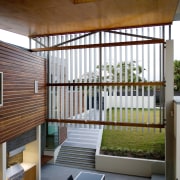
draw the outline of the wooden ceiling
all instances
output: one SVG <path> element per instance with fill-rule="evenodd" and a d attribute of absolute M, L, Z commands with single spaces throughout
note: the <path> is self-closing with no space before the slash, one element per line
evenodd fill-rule
<path fill-rule="evenodd" d="M 96 0 L 93 2 L 74 4 L 72 0 L 0 0 L 0 28 L 5 30 L 32 37 L 37 36 L 66 33 L 87 31 L 118 28 L 140 26 L 152 25 L 167 24 L 172 23 L 175 15 L 178 4 L 178 0 Z"/>

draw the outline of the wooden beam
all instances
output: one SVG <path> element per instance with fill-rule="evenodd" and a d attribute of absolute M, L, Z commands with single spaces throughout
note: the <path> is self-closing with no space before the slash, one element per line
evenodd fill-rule
<path fill-rule="evenodd" d="M 31 49 L 32 52 L 50 51 L 63 50 L 79 49 L 94 48 L 110 47 L 121 46 L 140 45 L 147 44 L 152 44 L 165 43 L 163 39 L 155 39 L 151 40 L 146 40 L 136 41 L 120 42 L 109 43 L 95 44 L 79 45 L 70 46 L 54 47 L 39 48 Z"/>
<path fill-rule="evenodd" d="M 155 128 L 163 128 L 166 126 L 163 124 L 153 124 L 137 123 L 120 122 L 106 121 L 102 121 L 86 120 L 70 119 L 47 119 L 46 121 L 48 122 L 63 123 L 81 124 L 97 125 L 101 125 L 118 126 L 134 127 L 138 127 Z"/>
<path fill-rule="evenodd" d="M 165 86 L 165 82 L 110 82 L 106 83 L 100 82 L 102 83 L 48 83 L 47 86 Z"/>

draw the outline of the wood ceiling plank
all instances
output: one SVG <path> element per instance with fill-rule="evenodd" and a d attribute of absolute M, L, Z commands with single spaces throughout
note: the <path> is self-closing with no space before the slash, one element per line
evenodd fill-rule
<path fill-rule="evenodd" d="M 71 32 L 77 32 L 97 30 L 104 29 L 109 29 L 127 27 L 137 26 L 152 25 L 172 23 L 178 4 L 178 0 L 137 0 L 128 0 L 124 1 L 116 0 L 97 0 L 94 2 L 79 4 L 75 4 L 70 0 L 40 0 L 36 1 L 28 0 L 18 0 L 14 1 L 10 0 L 0 0 L 0 28 L 28 36 L 38 36 L 48 34 L 55 34 Z"/>

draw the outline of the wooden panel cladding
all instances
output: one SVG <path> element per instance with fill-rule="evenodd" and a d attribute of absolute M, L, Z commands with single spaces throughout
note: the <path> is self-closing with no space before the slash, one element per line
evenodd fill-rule
<path fill-rule="evenodd" d="M 7 141 L 41 124 L 45 122 L 46 114 L 46 62 L 43 58 L 38 57 L 27 51 L 17 47 L 0 42 L 0 72 L 3 72 L 3 106 L 0 107 L 0 143 Z M 38 82 L 38 92 L 36 95 L 34 92 L 34 82 L 36 79 Z"/>

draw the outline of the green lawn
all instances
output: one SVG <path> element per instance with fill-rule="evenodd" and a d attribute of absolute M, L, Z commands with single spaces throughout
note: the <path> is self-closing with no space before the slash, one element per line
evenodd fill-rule
<path fill-rule="evenodd" d="M 155 130 L 150 128 L 149 129 L 145 128 L 133 128 L 129 128 L 123 127 L 121 131 L 119 126 L 116 130 L 114 127 L 108 129 L 104 129 L 101 147 L 101 152 L 105 154 L 106 154 L 135 157 L 144 158 L 155 159 L 159 159 L 164 160 L 165 137 L 165 133 L 163 128 L 160 132 L 160 128 Z M 144 109 L 143 114 L 144 117 L 148 117 L 148 114 L 150 114 L 150 118 L 149 120 L 150 122 L 154 122 L 154 111 L 149 111 L 145 110 Z M 109 110 L 107 110 L 107 115 L 108 119 L 106 120 L 112 119 L 110 120 L 114 121 L 114 110 L 113 108 L 112 113 L 113 114 L 111 118 L 109 118 Z M 133 121 L 130 119 L 131 115 L 132 111 L 128 108 L 128 121 Z M 136 122 L 136 110 L 133 110 L 133 115 L 134 119 L 133 122 Z M 125 121 L 125 110 L 123 110 L 122 113 L 122 117 L 123 117 L 122 121 Z M 156 115 L 156 119 L 158 119 L 159 113 L 157 110 Z M 139 114 L 141 118 L 142 112 L 140 110 Z M 117 113 L 120 114 L 120 110 L 118 108 Z M 119 116 L 116 121 L 120 121 Z M 145 122 L 146 122 L 148 118 L 145 118 Z"/>
<path fill-rule="evenodd" d="M 154 110 L 142 109 L 122 109 L 122 111 L 121 112 L 119 108 L 116 109 L 114 108 L 110 109 L 107 109 L 106 113 L 107 121 L 113 121 L 115 120 L 120 122 L 120 121 L 124 122 L 128 122 L 147 123 L 154 123 L 156 120 L 156 123 L 159 123 L 160 120 L 159 119 L 160 110 L 158 109 Z M 116 117 L 115 115 L 116 113 Z"/>

